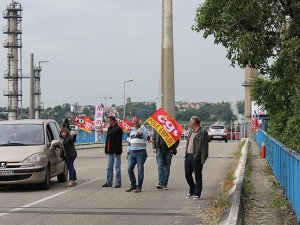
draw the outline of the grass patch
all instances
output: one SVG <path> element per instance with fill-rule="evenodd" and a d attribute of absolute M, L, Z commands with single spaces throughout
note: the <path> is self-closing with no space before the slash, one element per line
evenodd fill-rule
<path fill-rule="evenodd" d="M 262 173 L 263 174 L 267 176 L 269 176 L 273 175 L 273 172 L 271 167 L 267 164 L 267 165 L 264 166 L 261 171 Z"/>
<path fill-rule="evenodd" d="M 270 202 L 270 207 L 274 208 L 278 208 L 287 209 L 289 208 L 289 203 L 287 199 L 282 195 L 278 193 L 276 193 L 273 197 L 271 204 Z"/>
<path fill-rule="evenodd" d="M 276 180 L 274 176 L 270 177 L 268 180 L 271 184 L 272 188 L 275 190 L 280 189 L 280 185 L 278 181 Z"/>
<path fill-rule="evenodd" d="M 241 151 L 246 141 L 244 141 L 239 144 L 238 149 L 234 154 L 234 158 L 229 171 L 226 176 L 224 181 L 223 181 L 222 185 L 218 194 L 218 198 L 217 199 L 213 201 L 213 208 L 207 209 L 201 216 L 201 217 L 205 222 L 209 222 L 210 225 L 218 224 L 218 222 L 220 218 L 226 209 L 227 208 L 231 206 L 231 202 L 228 195 L 230 190 L 231 190 L 234 185 L 234 180 L 236 179 L 235 174 L 235 172 L 238 166 L 240 159 L 242 155 Z"/>
<path fill-rule="evenodd" d="M 252 176 L 252 168 L 253 170 L 252 161 L 252 156 L 251 151 L 249 151 L 246 163 L 245 173 L 243 187 L 244 193 L 245 199 L 246 197 L 246 202 L 248 202 L 250 197 L 253 192 L 253 186 L 251 182 Z"/>

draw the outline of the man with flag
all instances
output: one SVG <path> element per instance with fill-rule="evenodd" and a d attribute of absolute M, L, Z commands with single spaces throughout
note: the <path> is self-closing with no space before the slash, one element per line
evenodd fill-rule
<path fill-rule="evenodd" d="M 157 189 L 160 190 L 168 190 L 168 182 L 170 171 L 171 161 L 174 153 L 175 155 L 179 144 L 179 140 L 184 129 L 179 123 L 162 108 L 160 108 L 152 115 L 146 120 L 153 128 L 155 130 L 153 134 L 152 143 L 154 151 L 156 154 L 156 158 L 158 166 L 159 184 L 158 182 Z"/>
<path fill-rule="evenodd" d="M 172 146 L 168 147 L 166 143 L 158 132 L 154 131 L 153 133 L 152 142 L 154 153 L 156 153 L 156 159 L 158 167 L 158 172 L 159 182 L 156 188 L 159 190 L 168 190 L 168 183 L 170 172 L 171 163 L 173 155 L 177 154 L 177 148 L 179 144 L 179 140 L 176 141 Z"/>

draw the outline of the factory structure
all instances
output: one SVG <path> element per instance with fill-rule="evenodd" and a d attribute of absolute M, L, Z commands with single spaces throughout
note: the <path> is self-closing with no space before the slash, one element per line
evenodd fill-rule
<path fill-rule="evenodd" d="M 13 120 L 22 119 L 23 97 L 23 79 L 30 78 L 30 119 L 40 119 L 40 113 L 43 108 L 41 100 L 41 92 L 40 75 L 42 70 L 41 63 L 47 62 L 49 61 L 39 61 L 37 65 L 34 65 L 33 54 L 31 54 L 30 67 L 30 77 L 23 76 L 22 67 L 22 13 L 23 9 L 21 3 L 12 0 L 3 13 L 3 18 L 7 20 L 7 25 L 3 28 L 3 33 L 8 36 L 3 45 L 6 50 L 7 48 L 7 68 L 4 73 L 4 77 L 7 81 L 8 85 L 6 89 L 4 90 L 4 94 L 8 99 L 6 110 L 8 114 L 8 120 Z"/>
<path fill-rule="evenodd" d="M 4 27 L 3 32 L 7 35 L 7 39 L 5 40 L 3 45 L 7 50 L 7 69 L 4 73 L 4 77 L 8 82 L 8 88 L 4 92 L 4 96 L 8 96 L 8 103 L 6 109 L 8 113 L 8 120 L 15 120 L 21 117 L 22 113 L 22 78 L 22 33 L 22 8 L 21 4 L 13 0 L 11 4 L 6 7 L 8 8 L 4 11 L 3 16 L 7 21 L 7 25 Z"/>

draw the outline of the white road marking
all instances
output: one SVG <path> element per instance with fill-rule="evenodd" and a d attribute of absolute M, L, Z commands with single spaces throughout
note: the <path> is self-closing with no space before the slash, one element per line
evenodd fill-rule
<path fill-rule="evenodd" d="M 81 187 L 89 184 L 99 180 L 103 178 L 102 177 L 98 177 L 91 180 L 81 184 L 75 187 L 73 187 L 64 191 L 59 192 L 55 194 L 41 199 L 31 203 L 25 205 L 17 208 L 11 209 L 9 212 L 5 213 L 1 213 L 0 216 L 1 217 L 11 213 L 20 211 L 38 204 L 54 198 L 79 188 Z"/>

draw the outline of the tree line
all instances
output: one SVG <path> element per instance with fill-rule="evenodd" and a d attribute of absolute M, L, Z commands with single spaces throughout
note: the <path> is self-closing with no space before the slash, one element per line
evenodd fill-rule
<path fill-rule="evenodd" d="M 199 116 L 205 125 L 208 125 L 216 122 L 229 123 L 233 122 L 236 118 L 232 111 L 228 102 L 224 102 L 220 103 L 207 103 L 202 107 L 198 109 L 189 108 L 184 111 L 179 111 L 176 107 L 176 114 L 175 119 L 180 122 L 184 123 L 188 123 L 191 116 L 195 115 Z M 84 116 L 84 115 L 88 116 L 93 120 L 95 111 L 94 106 L 86 106 L 81 110 L 75 107 L 73 112 L 71 112 L 71 104 L 65 103 L 54 107 L 48 107 L 41 111 L 41 119 L 53 119 L 60 123 L 66 118 L 70 118 L 71 120 L 73 114 Z M 135 115 L 140 117 L 144 121 L 156 111 L 156 104 L 146 104 L 142 102 L 140 103 L 130 103 L 126 105 L 126 115 L 130 118 Z M 7 114 L 4 112 L 5 108 L 0 108 L 0 119 L 7 119 Z M 22 117 L 25 119 L 29 118 L 29 108 L 27 108 L 22 110 L 23 114 Z M 112 105 L 113 108 L 115 108 L 119 115 L 123 116 L 123 108 Z M 107 117 L 107 115 L 104 116 Z"/>

